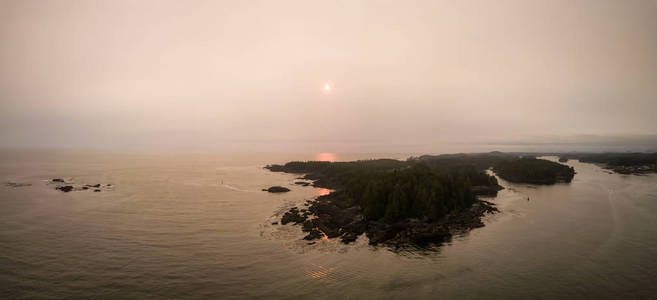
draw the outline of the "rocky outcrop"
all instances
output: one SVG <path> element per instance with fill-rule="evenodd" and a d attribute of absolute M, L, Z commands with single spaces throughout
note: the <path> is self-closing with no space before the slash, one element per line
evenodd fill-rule
<path fill-rule="evenodd" d="M 55 178 L 50 180 L 51 183 L 66 183 L 66 185 L 56 185 L 55 189 L 63 192 L 80 191 L 86 191 L 101 192 L 104 190 L 112 190 L 113 188 L 112 184 L 107 184 L 103 185 L 99 183 L 95 184 L 85 184 L 83 185 L 79 184 L 75 184 L 70 179 L 68 182 L 63 179 L 59 178 Z"/>
<path fill-rule="evenodd" d="M 279 186 L 273 186 L 266 189 L 263 189 L 263 191 L 266 191 L 272 193 L 279 193 L 288 192 L 291 190 L 285 187 Z"/>
<path fill-rule="evenodd" d="M 73 186 L 68 185 L 66 186 L 60 186 L 56 187 L 56 189 L 61 191 L 64 192 L 69 192 L 73 190 Z"/>
<path fill-rule="evenodd" d="M 281 224 L 293 223 L 296 225 L 301 224 L 303 232 L 308 232 L 303 240 L 314 240 L 324 238 L 338 238 L 346 244 L 356 241 L 364 232 L 372 245 L 381 244 L 399 247 L 411 244 L 422 244 L 434 242 L 438 243 L 449 239 L 453 234 L 484 226 L 481 218 L 488 213 L 494 213 L 498 211 L 491 202 L 479 200 L 469 208 L 462 211 L 450 214 L 438 220 L 407 219 L 391 223 L 383 220 L 365 220 L 361 207 L 349 205 L 341 194 L 339 192 L 318 197 L 315 201 L 311 201 L 308 211 L 294 207 L 284 214 L 281 220 Z"/>
<path fill-rule="evenodd" d="M 300 224 L 304 222 L 307 218 L 307 214 L 300 214 L 300 212 L 298 208 L 294 207 L 284 214 L 281 220 L 281 225 L 285 225 L 292 222 L 295 224 Z"/>

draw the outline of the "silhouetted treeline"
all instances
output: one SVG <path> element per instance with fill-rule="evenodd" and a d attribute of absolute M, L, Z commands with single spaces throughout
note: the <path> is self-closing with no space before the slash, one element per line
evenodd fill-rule
<path fill-rule="evenodd" d="M 379 173 L 372 173 L 349 181 L 344 190 L 351 202 L 362 207 L 366 216 L 371 219 L 379 219 L 394 220 L 411 217 L 425 217 L 429 219 L 437 219 L 452 211 L 457 211 L 471 206 L 476 200 L 469 177 L 465 173 L 457 172 L 436 173 L 432 171 L 429 167 L 423 164 L 414 164 L 410 167 Z"/>
<path fill-rule="evenodd" d="M 284 165 L 267 166 L 270 170 L 292 173 L 306 173 L 305 178 L 315 180 L 315 185 L 336 189 L 346 197 L 349 204 L 361 206 L 367 218 L 374 220 L 383 219 L 390 221 L 411 217 L 433 219 L 438 219 L 449 213 L 470 207 L 476 200 L 476 195 L 495 195 L 500 188 L 495 177 L 485 173 L 488 168 L 495 167 L 502 177 L 511 181 L 546 184 L 555 182 L 559 180 L 570 181 L 574 173 L 573 169 L 557 163 L 531 158 L 519 158 L 515 155 L 493 152 L 494 153 L 423 156 L 402 161 L 389 159 L 367 160 L 348 162 L 290 162 Z"/>
<path fill-rule="evenodd" d="M 657 164 L 657 153 L 567 153 L 558 155 L 562 158 L 573 159 L 577 159 L 582 162 L 595 163 L 604 163 L 610 166 L 641 166 Z"/>
<path fill-rule="evenodd" d="M 518 159 L 497 161 L 494 166 L 494 170 L 497 175 L 506 180 L 514 182 L 520 182 L 538 184 L 553 184 L 560 181 L 569 182 L 573 179 L 575 173 L 574 168 L 550 161 L 533 158 L 522 158 Z"/>
<path fill-rule="evenodd" d="M 653 173 L 657 172 L 657 153 L 559 153 L 560 160 L 577 159 L 582 162 L 591 163 L 595 163 L 606 164 L 605 168 L 610 169 L 617 173 L 626 174 L 638 174 Z"/>
<path fill-rule="evenodd" d="M 496 178 L 485 173 L 483 169 L 464 164 L 457 164 L 450 166 L 441 166 L 413 159 L 404 161 L 385 159 L 348 162 L 290 162 L 282 166 L 278 165 L 268 166 L 269 170 L 293 173 L 307 173 L 306 178 L 316 180 L 320 185 L 340 190 L 351 204 L 361 206 L 367 218 L 375 220 L 383 218 L 389 221 L 412 217 L 421 217 L 431 219 L 437 219 L 450 212 L 470 207 L 476 200 L 472 184 L 490 187 L 496 192 L 499 188 Z"/>

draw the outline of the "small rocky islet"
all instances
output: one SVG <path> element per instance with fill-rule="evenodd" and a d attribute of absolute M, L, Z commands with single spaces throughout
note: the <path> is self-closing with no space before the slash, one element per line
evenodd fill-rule
<path fill-rule="evenodd" d="M 90 190 L 94 192 L 101 192 L 104 190 L 109 190 L 114 186 L 111 184 L 87 184 L 81 185 L 72 183 L 65 180 L 61 178 L 54 178 L 48 180 L 48 184 L 55 184 L 55 190 L 67 193 L 73 191 L 77 191 Z M 10 182 L 4 182 L 5 186 L 14 188 L 29 187 L 33 185 L 32 183 L 24 183 L 14 182 L 8 181 Z"/>
<path fill-rule="evenodd" d="M 61 178 L 54 178 L 48 181 L 51 183 L 58 184 L 54 189 L 67 193 L 73 191 L 81 191 L 90 190 L 94 192 L 100 192 L 104 189 L 108 189 L 114 186 L 111 184 L 102 184 L 98 183 L 96 184 L 92 184 L 76 185 L 65 180 Z"/>
<path fill-rule="evenodd" d="M 290 190 L 290 189 L 285 187 L 279 186 L 274 186 L 264 189 L 262 189 L 262 191 L 266 191 L 272 193 L 280 193 L 289 192 Z"/>

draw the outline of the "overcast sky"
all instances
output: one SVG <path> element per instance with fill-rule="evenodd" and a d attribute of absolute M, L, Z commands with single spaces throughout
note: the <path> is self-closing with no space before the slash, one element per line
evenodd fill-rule
<path fill-rule="evenodd" d="M 657 149 L 657 0 L 534 1 L 184 1 L 0 1 L 0 147 L 128 150 L 382 152 L 438 152 L 525 149 L 606 149 L 613 146 Z"/>

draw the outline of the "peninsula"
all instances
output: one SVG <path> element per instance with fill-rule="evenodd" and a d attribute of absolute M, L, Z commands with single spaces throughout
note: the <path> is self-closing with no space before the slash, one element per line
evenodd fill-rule
<path fill-rule="evenodd" d="M 481 219 L 486 213 L 493 213 L 497 211 L 493 204 L 479 198 L 479 196 L 495 196 L 501 188 L 496 178 L 488 173 L 490 169 L 500 172 L 502 178 L 510 181 L 540 184 L 551 184 L 559 181 L 570 182 L 574 174 L 573 168 L 554 162 L 497 152 L 477 154 L 457 154 L 413 157 L 404 161 L 389 159 L 366 160 L 347 162 L 326 162 L 322 161 L 290 162 L 283 165 L 269 165 L 265 167 L 271 171 L 302 174 L 304 179 L 313 180 L 313 186 L 335 190 L 312 201 L 308 209 L 293 208 L 284 214 L 280 224 L 294 223 L 302 225 L 302 230 L 308 233 L 304 239 L 311 240 L 323 237 L 340 238 L 345 244 L 354 241 L 365 232 L 371 244 L 384 244 L 398 246 L 413 244 L 438 243 L 450 238 L 453 234 L 484 226 Z"/>

